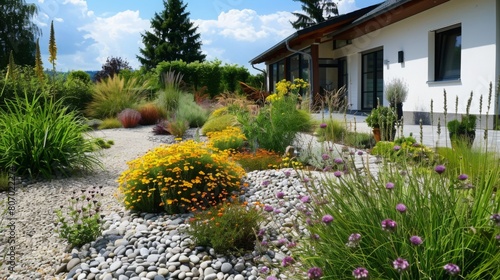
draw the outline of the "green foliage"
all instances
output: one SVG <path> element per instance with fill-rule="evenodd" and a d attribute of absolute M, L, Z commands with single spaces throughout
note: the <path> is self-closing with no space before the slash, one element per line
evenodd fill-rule
<path fill-rule="evenodd" d="M 375 144 L 375 140 L 372 135 L 368 133 L 354 132 L 348 132 L 345 137 L 343 141 L 344 145 L 361 149 L 365 149 L 373 147 Z"/>
<path fill-rule="evenodd" d="M 197 245 L 204 246 L 208 246 L 212 248 L 218 253 L 229 253 L 240 252 L 243 250 L 250 250 L 254 248 L 256 238 L 255 233 L 259 227 L 259 223 L 263 220 L 261 213 L 253 207 L 249 207 L 244 204 L 243 205 L 227 203 L 202 212 L 197 212 L 191 220 L 187 229 L 187 233 L 193 237 Z"/>
<path fill-rule="evenodd" d="M 15 65 L 8 78 L 3 78 L 7 76 L 5 71 L 1 72 L 0 86 L 4 92 L 0 96 L 0 108 L 4 108 L 7 100 L 16 98 L 16 96 L 21 95 L 26 95 L 30 99 L 32 99 L 46 88 L 46 83 L 40 83 L 33 68 L 29 66 L 16 66 Z"/>
<path fill-rule="evenodd" d="M 58 218 L 59 228 L 58 230 L 60 237 L 65 239 L 74 247 L 78 247 L 95 240 L 100 235 L 101 231 L 100 208 L 102 204 L 98 201 L 98 197 L 103 196 L 99 188 L 94 187 L 93 189 L 83 190 L 81 196 L 78 192 L 74 191 L 68 208 L 67 213 L 63 213 L 64 206 L 61 206 L 61 209 L 57 210 L 56 214 Z"/>
<path fill-rule="evenodd" d="M 138 83 L 137 80 L 133 79 L 127 81 L 118 75 L 116 75 L 98 83 L 94 86 L 94 90 L 92 94 L 92 100 L 87 107 L 86 112 L 89 116 L 102 119 L 115 116 L 126 108 L 135 108 L 143 99 L 145 91 L 141 84 Z"/>
<path fill-rule="evenodd" d="M 338 120 L 334 119 L 329 119 L 322 124 L 322 126 L 326 125 L 326 127 L 318 127 L 316 130 L 316 134 L 318 138 L 319 141 L 327 141 L 338 142 L 342 141 L 347 133 L 346 125 L 342 122 Z"/>
<path fill-rule="evenodd" d="M 100 163 L 95 154 L 90 153 L 92 146 L 91 141 L 84 136 L 84 132 L 88 130 L 83 121 L 77 117 L 75 113 L 67 110 L 60 101 L 56 101 L 43 95 L 39 95 L 30 100 L 26 95 L 7 102 L 5 110 L 0 112 L 0 128 L 2 132 L 0 139 L 0 167 L 4 168 L 16 165 L 17 171 L 20 175 L 40 176 L 50 178 L 55 175 L 67 175 L 76 170 L 91 170 Z"/>
<path fill-rule="evenodd" d="M 122 126 L 121 122 L 115 117 L 116 118 L 108 118 L 104 119 L 98 127 L 98 129 L 106 129 L 121 128 Z"/>
<path fill-rule="evenodd" d="M 36 39 L 41 33 L 39 27 L 34 21 L 38 11 L 36 3 L 27 3 L 23 0 L 15 0 L 13 1 L 1 1 L 0 17 L 1 21 L 0 42 L 0 69 L 4 69 L 7 65 L 9 60 L 9 54 L 15 54 L 15 57 L 13 57 L 18 65 L 26 65 L 35 66 Z"/>
<path fill-rule="evenodd" d="M 315 25 L 338 15 L 338 11 L 337 4 L 332 1 L 306 0 L 294 0 L 301 2 L 302 10 L 306 13 L 302 13 L 296 12 L 292 13 L 297 19 L 293 22 L 291 22 L 292 26 L 297 30 L 309 27 Z"/>
<path fill-rule="evenodd" d="M 198 105 L 193 99 L 193 95 L 185 93 L 180 96 L 180 100 L 179 105 L 177 109 L 176 118 L 183 119 L 189 122 L 189 127 L 195 128 L 193 127 L 202 127 L 208 119 L 208 114 L 207 110 Z"/>
<path fill-rule="evenodd" d="M 60 82 L 58 83 L 60 86 L 55 97 L 62 100 L 63 104 L 71 110 L 83 112 L 88 105 L 92 101 L 93 85 L 88 82 L 84 82 L 85 78 L 76 78 L 68 78 L 64 83 Z"/>
<path fill-rule="evenodd" d="M 113 140 L 109 140 L 107 141 L 102 138 L 95 138 L 94 140 L 93 138 L 94 150 L 95 151 L 102 149 L 107 149 L 111 148 L 112 145 L 114 145 L 114 141 Z"/>
<path fill-rule="evenodd" d="M 236 92 L 240 90 L 239 81 L 244 82 L 248 80 L 250 76 L 250 74 L 247 69 L 241 66 L 233 65 L 226 65 L 221 67 L 222 75 L 222 82 L 221 87 L 223 91 L 230 92 Z"/>
<path fill-rule="evenodd" d="M 393 107 L 378 106 L 372 110 L 370 114 L 366 117 L 366 122 L 369 127 L 375 128 L 379 128 L 381 133 L 381 139 L 385 141 L 392 141 L 396 130 L 396 125 L 397 115 Z"/>
<path fill-rule="evenodd" d="M 166 130 L 177 138 L 182 138 L 189 127 L 189 123 L 187 120 L 177 117 L 173 119 L 172 119 L 166 123 Z"/>
<path fill-rule="evenodd" d="M 395 78 L 385 85 L 385 93 L 386 99 L 390 102 L 392 106 L 395 106 L 396 104 L 405 102 L 408 94 L 408 87 L 406 83 L 401 79 L 397 78 Z"/>
<path fill-rule="evenodd" d="M 7 191 L 9 187 L 9 177 L 7 172 L 2 170 L 0 170 L 0 192 Z M 1 207 L 1 202 L 0 205 Z"/>
<path fill-rule="evenodd" d="M 180 99 L 182 93 L 179 89 L 168 87 L 164 88 L 166 89 L 161 90 L 157 93 L 157 97 L 156 102 L 160 109 L 165 111 L 165 114 L 170 117 L 174 115 L 179 107 Z"/>
<path fill-rule="evenodd" d="M 372 155 L 379 155 L 390 161 L 395 162 L 408 164 L 413 163 L 422 164 L 429 166 L 441 162 L 442 158 L 436 154 L 434 150 L 428 147 L 419 144 L 413 137 L 409 136 L 410 137 L 400 137 L 393 142 L 383 141 L 379 141 L 371 151 Z"/>
<path fill-rule="evenodd" d="M 170 0 L 164 2 L 164 9 L 160 13 L 156 13 L 151 20 L 151 31 L 147 31 L 141 35 L 145 47 L 139 50 L 141 55 L 137 56 L 140 63 L 147 69 L 151 69 L 157 66 L 161 61 L 171 61 L 180 60 L 188 62 L 203 61 L 206 56 L 201 51 L 201 38 L 194 23 L 189 20 L 189 12 L 186 12 L 187 4 L 183 4 L 183 0 Z"/>
<path fill-rule="evenodd" d="M 86 72 L 81 70 L 77 70 L 75 71 L 70 71 L 68 75 L 67 80 L 72 80 L 70 81 L 77 80 L 78 80 L 86 84 L 90 84 L 92 82 L 91 79 L 90 75 Z"/>
<path fill-rule="evenodd" d="M 223 115 L 218 115 L 214 116 L 214 115 L 209 116 L 208 120 L 205 122 L 201 129 L 202 130 L 202 134 L 206 135 L 207 133 L 224 130 L 227 127 L 234 126 L 239 124 L 238 120 L 236 116 L 231 114 L 221 114 Z"/>
<path fill-rule="evenodd" d="M 205 143 L 189 140 L 170 145 L 163 145 L 128 163 L 129 169 L 122 173 L 119 179 L 120 191 L 126 208 L 146 212 L 156 212 L 165 211 L 170 214 L 206 209 L 207 207 L 214 206 L 224 201 L 234 191 L 238 191 L 241 178 L 244 174 L 244 170 L 232 160 L 230 160 L 229 153 L 224 151 L 215 151 Z"/>
<path fill-rule="evenodd" d="M 285 151 L 286 147 L 292 145 L 298 132 L 309 132 L 313 127 L 313 122 L 310 114 L 305 111 L 296 108 L 296 98 L 286 96 L 267 105 L 259 111 L 258 115 L 254 118 L 247 112 L 239 113 L 238 120 L 242 126 L 243 131 L 250 145 L 253 150 L 258 147 L 281 153 Z"/>
<path fill-rule="evenodd" d="M 499 232 L 498 226 L 490 220 L 491 215 L 500 212 L 500 198 L 498 194 L 498 182 L 500 174 L 500 166 L 498 162 L 488 170 L 483 170 L 491 161 L 488 154 L 476 154 L 477 158 L 473 162 L 474 174 L 460 179 L 455 175 L 460 172 L 450 165 L 435 170 L 445 171 L 441 175 L 434 170 L 434 166 L 423 165 L 419 168 L 414 168 L 403 162 L 396 164 L 388 163 L 380 166 L 377 176 L 367 176 L 357 172 L 343 175 L 339 178 L 323 177 L 319 185 L 311 186 L 311 197 L 326 201 L 322 204 L 310 204 L 313 208 L 310 220 L 315 221 L 307 228 L 315 238 L 302 245 L 301 261 L 305 267 L 319 267 L 323 269 L 325 279 L 345 279 L 352 278 L 353 269 L 364 266 L 369 272 L 370 279 L 449 279 L 443 267 L 450 262 L 460 267 L 459 279 L 495 279 L 500 277 L 498 241 L 495 237 Z M 408 262 L 408 267 L 403 270 L 394 269 L 393 262 L 400 257 Z M 388 219 L 394 221 L 396 226 L 384 229 L 382 225 Z M 321 222 L 324 215 L 332 215 L 333 221 L 328 224 Z M 352 237 L 355 233 L 360 234 L 360 239 L 355 241 Z M 410 241 L 411 236 L 418 236 L 422 241 L 421 245 L 415 237 Z M 393 188 L 386 187 L 388 183 L 393 183 Z"/>

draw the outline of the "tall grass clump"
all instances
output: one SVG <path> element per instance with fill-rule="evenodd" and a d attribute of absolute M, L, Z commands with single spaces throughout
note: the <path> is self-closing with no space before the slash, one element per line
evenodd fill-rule
<path fill-rule="evenodd" d="M 195 127 L 202 127 L 208 118 L 208 114 L 207 110 L 203 108 L 195 102 L 192 94 L 185 93 L 180 96 L 179 103 L 176 113 L 176 117 L 183 119 L 188 121 L 190 127 L 194 128 Z"/>
<path fill-rule="evenodd" d="M 7 101 L 5 110 L 0 111 L 0 128 L 2 132 L 0 139 L 0 167 L 4 169 L 11 166 L 16 166 L 18 174 L 24 176 L 51 178 L 55 175 L 67 175 L 78 170 L 91 170 L 100 164 L 96 155 L 92 153 L 92 141 L 83 135 L 89 129 L 74 111 L 69 111 L 62 103 L 44 95 L 40 95 L 27 99 L 26 95 Z"/>
<path fill-rule="evenodd" d="M 500 165 L 497 157 L 495 165 L 491 165 L 491 155 L 477 152 L 475 160 L 469 163 L 471 170 L 484 170 L 468 174 L 452 165 L 428 165 L 412 166 L 401 161 L 396 164 L 389 162 L 379 166 L 376 176 L 363 175 L 367 172 L 334 173 L 334 176 L 323 176 L 320 185 L 310 185 L 311 195 L 318 198 L 322 203 L 313 204 L 308 229 L 312 237 L 301 249 L 302 261 L 306 268 L 321 267 L 325 279 L 389 279 L 489 279 L 500 279 L 499 265 L 500 201 L 498 194 L 498 181 L 500 177 Z M 485 164 L 490 164 L 488 170 L 484 169 Z"/>
<path fill-rule="evenodd" d="M 235 191 L 239 190 L 241 179 L 245 172 L 241 167 L 231 160 L 228 152 L 216 151 L 205 143 L 189 140 L 170 145 L 163 145 L 128 163 L 129 169 L 122 173 L 119 179 L 119 188 L 126 208 L 146 212 L 159 212 L 164 211 L 171 214 L 199 210 L 204 210 L 223 202 Z"/>
<path fill-rule="evenodd" d="M 182 74 L 174 71 L 168 71 L 161 76 L 161 82 L 163 87 L 157 94 L 157 103 L 166 113 L 168 117 L 176 113 L 180 103 L 180 99 L 182 94 L 181 87 L 183 76 Z"/>
<path fill-rule="evenodd" d="M 127 80 L 118 75 L 114 75 L 114 76 L 97 83 L 94 87 L 94 90 L 92 94 L 92 100 L 86 108 L 86 113 L 90 116 L 95 118 L 104 119 L 110 117 L 116 117 L 118 113 L 127 108 L 136 108 L 140 104 L 144 97 L 145 91 L 143 86 L 134 78 Z"/>
<path fill-rule="evenodd" d="M 221 131 L 225 129 L 226 127 L 235 126 L 239 125 L 238 118 L 234 115 L 230 114 L 226 114 L 216 115 L 211 114 L 208 118 L 206 122 L 204 124 L 201 129 L 203 134 L 206 135 L 211 132 Z"/>
<path fill-rule="evenodd" d="M 252 149 L 261 148 L 281 153 L 285 151 L 286 147 L 292 145 L 296 137 L 299 132 L 308 132 L 312 130 L 313 126 L 313 121 L 311 115 L 307 112 L 303 110 L 297 109 L 297 100 L 296 96 L 285 96 L 281 98 L 274 98 L 272 102 L 268 104 L 259 111 L 258 115 L 254 117 L 248 111 L 244 111 L 238 115 L 238 121 L 242 124 L 242 129 Z"/>

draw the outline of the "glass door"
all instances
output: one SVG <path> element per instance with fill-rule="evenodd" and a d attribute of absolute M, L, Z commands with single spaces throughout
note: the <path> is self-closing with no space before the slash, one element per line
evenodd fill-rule
<path fill-rule="evenodd" d="M 371 110 L 377 106 L 377 99 L 383 102 L 383 50 L 381 49 L 373 52 L 362 54 L 362 110 Z"/>

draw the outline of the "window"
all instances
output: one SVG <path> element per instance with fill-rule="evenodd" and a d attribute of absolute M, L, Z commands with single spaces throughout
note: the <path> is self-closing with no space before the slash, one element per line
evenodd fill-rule
<path fill-rule="evenodd" d="M 462 36 L 461 31 L 461 25 L 439 30 L 435 32 L 435 81 L 452 80 L 460 79 L 461 57 Z"/>

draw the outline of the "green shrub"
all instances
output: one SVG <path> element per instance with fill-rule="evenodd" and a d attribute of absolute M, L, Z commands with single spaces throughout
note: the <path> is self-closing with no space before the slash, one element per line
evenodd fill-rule
<path fill-rule="evenodd" d="M 192 94 L 183 94 L 180 98 L 179 106 L 177 110 L 176 117 L 183 119 L 188 121 L 190 127 L 194 128 L 197 127 L 202 127 L 208 118 L 208 112 L 203 108 L 198 105 L 194 100 Z"/>
<path fill-rule="evenodd" d="M 122 126 L 121 122 L 115 117 L 116 118 L 108 118 L 104 119 L 98 127 L 98 129 L 106 129 L 121 128 Z"/>
<path fill-rule="evenodd" d="M 348 146 L 357 148 L 361 149 L 365 149 L 373 147 L 376 143 L 374 138 L 371 134 L 367 133 L 355 132 L 347 132 L 347 133 L 344 140 L 343 139 L 343 144 Z"/>
<path fill-rule="evenodd" d="M 370 279 L 450 279 L 444 267 L 450 263 L 460 266 L 460 271 L 456 277 L 466 279 L 495 279 L 500 278 L 498 240 L 499 228 L 491 216 L 500 212 L 500 200 L 497 183 L 500 175 L 500 166 L 498 162 L 488 170 L 484 170 L 484 166 L 490 162 L 489 154 L 478 154 L 471 167 L 477 170 L 474 176 L 454 177 L 457 173 L 448 166 L 414 168 L 410 165 L 402 161 L 398 164 L 389 163 L 379 166 L 377 177 L 367 176 L 360 173 L 338 174 L 340 178 L 323 177 L 318 185 L 311 184 L 311 195 L 313 200 L 321 198 L 326 203 L 310 204 L 312 214 L 307 229 L 314 238 L 306 239 L 307 243 L 302 245 L 301 260 L 305 267 L 320 267 L 324 274 L 325 279 L 351 279 L 355 269 L 363 266 L 369 273 Z"/>
<path fill-rule="evenodd" d="M 126 208 L 146 212 L 156 212 L 165 211 L 170 214 L 189 211 L 202 210 L 225 201 L 232 191 L 239 191 L 240 181 L 245 171 L 231 159 L 230 161 L 229 153 L 221 151 L 216 152 L 204 143 L 189 140 L 170 145 L 164 145 L 150 151 L 140 158 L 128 162 L 129 169 L 122 173 L 119 179 L 119 189 L 123 196 L 123 201 Z"/>
<path fill-rule="evenodd" d="M 252 250 L 255 245 L 256 237 L 255 232 L 259 229 L 259 224 L 263 219 L 261 213 L 253 207 L 249 207 L 245 205 L 233 204 L 227 204 L 217 206 L 205 211 L 196 213 L 189 223 L 190 227 L 187 228 L 187 233 L 193 237 L 197 245 L 202 246 L 208 246 L 214 249 L 218 253 L 230 253 L 239 252 L 242 250 Z"/>
<path fill-rule="evenodd" d="M 102 119 L 112 117 L 116 117 L 118 113 L 127 108 L 136 108 L 140 104 L 143 99 L 144 93 L 144 88 L 134 79 L 126 80 L 118 75 L 113 76 L 113 77 L 105 79 L 94 86 L 94 90 L 92 94 L 92 100 L 87 107 L 86 112 L 89 116 Z"/>
<path fill-rule="evenodd" d="M 249 111 L 239 115 L 238 120 L 241 123 L 243 131 L 253 150 L 257 146 L 262 148 L 281 153 L 285 151 L 286 147 L 292 145 L 298 132 L 308 132 L 312 130 L 313 126 L 313 121 L 311 115 L 305 111 L 296 109 L 296 99 L 292 97 L 286 97 L 277 99 L 260 110 L 256 118 L 251 117 Z"/>
<path fill-rule="evenodd" d="M 390 161 L 397 162 L 414 163 L 423 164 L 429 166 L 441 161 L 441 157 L 434 152 L 431 148 L 418 144 L 414 138 L 410 136 L 411 137 L 402 137 L 395 140 L 395 142 L 381 141 L 377 142 L 371 153 L 374 155 L 379 155 Z"/>
<path fill-rule="evenodd" d="M 114 145 L 114 141 L 113 140 L 109 140 L 107 141 L 101 138 L 95 138 L 94 140 L 93 138 L 94 149 L 92 150 L 96 151 L 102 149 L 107 149 L 111 148 L 112 145 Z"/>
<path fill-rule="evenodd" d="M 57 98 L 63 99 L 63 104 L 72 110 L 83 112 L 88 105 L 92 99 L 92 90 L 93 92 L 92 84 L 83 82 L 82 80 L 74 78 L 76 79 L 69 79 L 65 82 L 61 84 L 60 88 L 57 93 Z"/>
<path fill-rule="evenodd" d="M 177 138 L 182 138 L 189 127 L 189 122 L 181 118 L 174 118 L 166 123 L 166 130 Z"/>
<path fill-rule="evenodd" d="M 63 213 L 64 206 L 61 205 L 61 209 L 57 210 L 56 214 L 58 218 L 59 228 L 58 230 L 60 237 L 65 239 L 74 247 L 80 246 L 95 240 L 101 234 L 101 222 L 100 211 L 101 203 L 97 200 L 101 195 L 100 189 L 94 187 L 93 189 L 87 190 L 82 190 L 82 194 L 78 197 L 79 193 L 74 192 L 67 210 L 67 213 Z"/>
<path fill-rule="evenodd" d="M 232 126 L 239 125 L 237 117 L 233 115 L 229 114 L 222 114 L 224 115 L 213 116 L 208 118 L 208 119 L 202 127 L 201 129 L 203 134 L 205 135 L 210 132 L 221 131 L 228 127 Z"/>
<path fill-rule="evenodd" d="M 326 141 L 339 142 L 343 141 L 347 133 L 346 125 L 342 122 L 338 120 L 332 119 L 330 119 L 321 124 L 321 127 L 317 128 L 316 131 L 317 136 L 319 141 Z"/>
<path fill-rule="evenodd" d="M 67 80 L 70 81 L 78 80 L 84 83 L 85 84 L 90 84 L 91 82 L 91 78 L 89 74 L 84 71 L 78 70 L 76 71 L 71 71 L 68 75 Z"/>
<path fill-rule="evenodd" d="M 92 142 L 84 136 L 84 132 L 88 130 L 83 121 L 77 117 L 75 113 L 67 110 L 60 101 L 56 101 L 43 95 L 40 95 L 31 100 L 26 99 L 21 96 L 8 102 L 6 110 L 0 112 L 0 129 L 2 133 L 0 140 L 0 167 L 4 168 L 16 165 L 17 171 L 20 175 L 41 176 L 47 178 L 60 174 L 67 175 L 76 170 L 91 170 L 99 164 L 97 156 L 88 152 L 92 150 Z"/>

